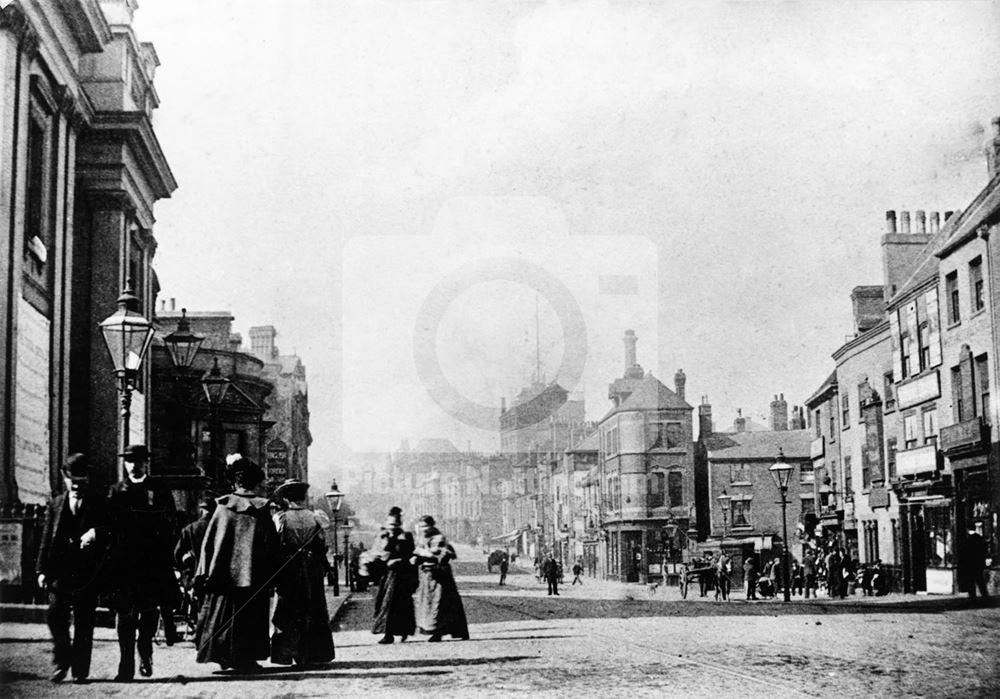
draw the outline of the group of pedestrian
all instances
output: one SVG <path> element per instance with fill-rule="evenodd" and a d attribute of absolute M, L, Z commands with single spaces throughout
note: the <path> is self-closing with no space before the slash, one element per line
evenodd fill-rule
<path fill-rule="evenodd" d="M 457 557 L 454 549 L 437 527 L 433 516 L 425 515 L 418 520 L 416 536 L 402 527 L 402 510 L 393 506 L 373 547 L 360 558 L 363 574 L 377 584 L 372 632 L 382 636 L 378 644 L 393 644 L 397 635 L 403 643 L 418 630 L 429 636 L 428 642 L 439 642 L 446 636 L 463 640 L 470 639 L 467 621 L 450 563 Z"/>
<path fill-rule="evenodd" d="M 291 478 L 277 488 L 274 501 L 257 495 L 265 474 L 259 466 L 238 454 L 227 457 L 227 474 L 234 491 L 216 499 L 201 499 L 199 519 L 175 534 L 179 515 L 169 492 L 154 487 L 148 476 L 149 450 L 142 444 L 127 446 L 121 453 L 126 476 L 108 489 L 102 488 L 84 454 L 71 454 L 60 467 L 66 489 L 49 502 L 36 567 L 39 587 L 48 594 L 47 619 L 53 641 L 53 682 L 61 682 L 71 671 L 75 682 L 87 682 L 90 672 L 95 614 L 99 596 L 107 596 L 115 613 L 120 657 L 115 681 L 131 682 L 137 669 L 144 678 L 153 675 L 153 639 L 162 617 L 167 644 L 177 641 L 174 612 L 185 604 L 177 578 L 191 594 L 187 610 L 197 613 L 196 632 L 197 661 L 249 673 L 261 669 L 257 661 L 269 658 L 279 664 L 327 662 L 335 657 L 323 585 L 326 549 L 322 523 L 306 506 L 308 484 Z M 274 617 L 269 620 L 271 593 L 277 591 Z M 74 629 L 70 639 L 70 615 Z"/>

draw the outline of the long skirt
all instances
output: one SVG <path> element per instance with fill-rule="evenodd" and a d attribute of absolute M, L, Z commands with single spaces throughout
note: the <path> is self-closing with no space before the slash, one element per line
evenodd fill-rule
<path fill-rule="evenodd" d="M 468 639 L 469 634 L 467 621 L 463 605 L 450 566 L 445 566 L 419 570 L 419 585 L 416 597 L 416 608 L 417 624 L 423 633 L 438 635 L 450 635 L 455 638 Z"/>
<path fill-rule="evenodd" d="M 382 579 L 375 598 L 375 611 L 372 632 L 376 634 L 408 636 L 414 634 L 416 627 L 413 600 L 413 571 L 410 567 L 403 566 L 388 570 Z"/>
<path fill-rule="evenodd" d="M 252 588 L 233 588 L 225 592 L 210 592 L 206 594 L 199 617 L 195 641 L 197 648 L 197 663 L 216 662 L 224 669 L 248 665 L 268 657 L 269 651 L 269 596 L 263 591 L 251 599 Z"/>
<path fill-rule="evenodd" d="M 331 632 L 324 588 L 324 571 L 320 561 L 311 554 L 301 554 L 284 570 L 277 586 L 277 600 L 272 621 L 276 630 L 271 639 L 271 661 L 278 664 L 307 664 L 328 662 L 336 656 Z"/>

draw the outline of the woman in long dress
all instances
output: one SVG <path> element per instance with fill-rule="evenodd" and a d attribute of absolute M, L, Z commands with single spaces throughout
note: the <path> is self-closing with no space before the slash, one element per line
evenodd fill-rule
<path fill-rule="evenodd" d="M 267 499 L 256 495 L 255 489 L 264 479 L 264 471 L 251 461 L 238 455 L 230 455 L 227 474 L 235 485 L 235 492 L 217 499 L 217 506 L 207 527 L 195 576 L 195 586 L 205 593 L 196 632 L 197 659 L 199 663 L 216 662 L 224 669 L 233 668 L 242 672 L 252 672 L 261 669 L 256 661 L 267 658 L 269 653 L 269 595 L 265 589 L 275 569 L 277 546 L 277 538 Z"/>
<path fill-rule="evenodd" d="M 416 574 L 410 560 L 414 551 L 413 534 L 402 530 L 401 510 L 397 507 L 392 507 L 387 521 L 368 556 L 380 562 L 380 568 L 384 570 L 375 599 L 375 612 L 372 632 L 384 636 L 377 643 L 388 644 L 394 643 L 394 636 L 401 636 L 401 642 L 415 632 L 415 616 L 412 596 L 416 585 Z"/>
<path fill-rule="evenodd" d="M 424 515 L 418 524 L 417 533 L 417 547 L 414 558 L 419 570 L 419 584 L 415 604 L 417 624 L 422 633 L 430 634 L 429 642 L 440 642 L 445 634 L 466 641 L 469 637 L 468 626 L 463 606 L 451 568 L 450 561 L 456 558 L 455 550 L 436 527 L 435 520 L 429 515 Z"/>
<path fill-rule="evenodd" d="M 278 664 L 311 664 L 329 662 L 335 655 L 324 588 L 326 544 L 322 525 L 316 515 L 305 506 L 309 484 L 297 479 L 288 479 L 276 489 L 275 496 L 288 500 L 288 507 L 273 515 L 281 550 L 282 569 L 277 578 L 277 600 L 272 620 L 275 630 L 271 640 L 271 662 Z"/>

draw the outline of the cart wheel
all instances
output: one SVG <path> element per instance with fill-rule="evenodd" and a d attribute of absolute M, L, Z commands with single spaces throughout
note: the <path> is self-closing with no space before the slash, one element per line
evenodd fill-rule
<path fill-rule="evenodd" d="M 680 591 L 682 599 L 686 599 L 688 591 L 688 581 L 686 576 L 682 576 L 680 580 Z"/>

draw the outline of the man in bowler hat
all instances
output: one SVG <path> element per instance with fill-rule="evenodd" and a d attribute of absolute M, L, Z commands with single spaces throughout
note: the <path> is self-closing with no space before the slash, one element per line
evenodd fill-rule
<path fill-rule="evenodd" d="M 68 456 L 61 468 L 66 490 L 49 501 L 36 567 L 38 586 L 48 593 L 47 621 L 53 640 L 53 658 L 55 669 L 51 677 L 52 682 L 62 682 L 70 668 L 76 683 L 84 683 L 89 675 L 97 598 L 110 537 L 107 502 L 104 496 L 91 482 L 91 472 L 85 455 L 77 453 Z M 69 629 L 71 613 L 73 617 L 74 633 L 71 642 Z"/>
<path fill-rule="evenodd" d="M 145 445 L 128 445 L 120 455 L 125 465 L 126 477 L 111 488 L 109 499 L 115 532 L 115 572 L 117 585 L 115 601 L 120 659 L 116 681 L 128 682 L 134 678 L 136 649 L 139 656 L 139 673 L 148 678 L 152 673 L 153 637 L 158 626 L 160 606 L 174 609 L 178 601 L 179 591 L 173 570 L 174 529 L 177 515 L 173 500 L 168 492 L 151 487 L 148 474 L 149 452 Z"/>

